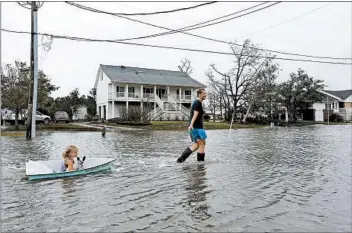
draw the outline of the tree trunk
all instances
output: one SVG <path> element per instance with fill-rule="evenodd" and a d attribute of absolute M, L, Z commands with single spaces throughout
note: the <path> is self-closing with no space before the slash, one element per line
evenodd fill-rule
<path fill-rule="evenodd" d="M 243 123 L 246 123 L 246 120 L 248 115 L 250 111 L 250 109 L 252 105 L 253 102 L 251 102 L 244 117 L 243 119 Z"/>
<path fill-rule="evenodd" d="M 213 112 L 213 122 L 215 122 L 216 114 L 215 116 L 216 112 L 216 109 L 214 107 Z"/>
<path fill-rule="evenodd" d="M 220 120 L 224 119 L 223 118 L 222 111 L 222 99 L 220 96 Z"/>
<path fill-rule="evenodd" d="M 18 130 L 19 128 L 18 120 L 19 114 L 19 109 L 16 109 L 15 112 L 15 130 Z"/>
<path fill-rule="evenodd" d="M 237 110 L 235 106 L 234 108 L 233 113 L 233 118 L 235 123 L 236 121 L 236 117 L 237 111 L 235 110 Z M 237 107 L 237 102 L 236 105 Z"/>

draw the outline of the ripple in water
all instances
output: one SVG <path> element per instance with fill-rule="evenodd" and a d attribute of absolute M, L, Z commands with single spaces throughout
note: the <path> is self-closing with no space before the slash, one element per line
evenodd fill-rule
<path fill-rule="evenodd" d="M 1 137 L 2 165 L 2 232 L 56 231 L 60 232 L 121 231 L 162 231 L 166 232 L 177 231 L 279 231 L 351 232 L 351 146 L 351 126 L 312 126 L 310 127 L 269 129 L 235 130 L 230 133 L 226 130 L 208 131 L 209 138 L 206 151 L 206 162 L 202 164 L 196 162 L 196 156 L 192 155 L 183 165 L 175 163 L 176 159 L 189 143 L 189 138 L 185 132 L 129 131 L 109 132 L 105 138 L 101 137 L 100 132 L 60 133 L 50 133 L 31 141 L 20 138 Z M 24 165 L 29 159 L 36 160 L 57 159 L 68 144 L 78 145 L 81 154 L 90 157 L 105 157 L 118 158 L 112 172 L 73 178 L 34 182 L 29 182 L 23 178 L 25 173 Z"/>

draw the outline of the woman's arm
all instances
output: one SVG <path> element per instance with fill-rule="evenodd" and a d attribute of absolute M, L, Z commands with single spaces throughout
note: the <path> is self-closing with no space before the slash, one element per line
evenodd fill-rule
<path fill-rule="evenodd" d="M 193 117 L 191 121 L 190 128 L 193 128 L 193 125 L 198 116 L 199 112 L 198 111 L 194 111 L 194 113 Z"/>

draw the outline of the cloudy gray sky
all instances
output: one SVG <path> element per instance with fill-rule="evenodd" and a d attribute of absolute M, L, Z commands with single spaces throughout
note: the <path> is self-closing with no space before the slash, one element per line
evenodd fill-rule
<path fill-rule="evenodd" d="M 228 41 L 235 41 L 242 43 L 245 38 L 250 38 L 252 42 L 258 44 L 263 48 L 288 52 L 322 56 L 343 57 L 352 57 L 352 15 L 352 2 L 283 2 L 282 3 L 253 14 L 217 25 L 191 31 L 200 35 Z M 83 94 L 87 94 L 94 85 L 94 81 L 99 64 L 134 66 L 148 68 L 177 70 L 180 60 L 184 58 L 191 60 L 194 71 L 192 77 L 206 84 L 206 78 L 203 72 L 208 69 L 209 64 L 214 64 L 221 70 L 225 72 L 231 68 L 233 57 L 229 56 L 142 47 L 126 45 L 105 43 L 91 43 L 54 39 L 49 52 L 42 50 L 43 46 L 39 46 L 39 69 L 43 69 L 52 79 L 53 83 L 61 87 L 59 91 L 54 93 L 53 97 L 66 95 L 77 86 Z M 114 39 L 134 37 L 154 33 L 165 32 L 159 29 L 111 16 L 84 11 L 61 2 L 46 2 L 39 11 L 38 22 L 39 32 L 73 36 L 106 39 Z M 258 2 L 221 2 L 191 10 L 164 15 L 144 16 L 134 16 L 134 18 L 155 24 L 171 28 L 178 28 L 224 15 L 258 4 Z M 302 68 L 310 75 L 316 78 L 324 79 L 328 89 L 351 89 L 352 66 L 285 61 L 278 61 L 282 70 L 279 75 L 279 81 L 286 80 L 291 72 L 295 72 L 298 68 Z M 195 2 L 144 2 L 87 2 L 82 4 L 112 12 L 148 12 L 171 9 L 199 4 Z M 172 35 L 134 41 L 141 43 L 182 47 L 230 52 L 229 47 L 224 44 L 213 42 L 177 33 Z M 30 42 L 30 36 L 13 34 L 2 32 L 2 63 L 11 63 L 16 59 L 29 62 Z M 8 29 L 30 31 L 30 11 L 13 2 L 4 2 L 2 6 L 2 27 Z M 318 8 L 315 12 L 308 13 Z"/>

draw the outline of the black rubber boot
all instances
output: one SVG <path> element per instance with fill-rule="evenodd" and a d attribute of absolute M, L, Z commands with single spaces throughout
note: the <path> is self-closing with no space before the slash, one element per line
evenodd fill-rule
<path fill-rule="evenodd" d="M 205 155 L 205 153 L 197 153 L 197 161 L 204 161 Z"/>
<path fill-rule="evenodd" d="M 193 152 L 189 147 L 183 152 L 183 154 L 177 159 L 177 163 L 181 163 L 185 161 Z"/>

